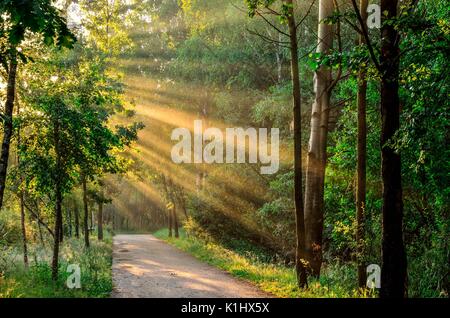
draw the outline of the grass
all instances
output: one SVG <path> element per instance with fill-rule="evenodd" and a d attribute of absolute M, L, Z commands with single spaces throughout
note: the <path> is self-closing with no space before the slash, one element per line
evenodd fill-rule
<path fill-rule="evenodd" d="M 242 254 L 225 247 L 218 242 L 208 241 L 208 242 L 192 237 L 187 237 L 184 231 L 180 231 L 180 239 L 168 238 L 168 229 L 163 229 L 154 233 L 155 236 L 166 241 L 170 244 L 192 255 L 202 261 L 228 272 L 235 277 L 246 280 L 254 284 L 264 291 L 280 298 L 343 298 L 366 297 L 374 297 L 373 292 L 367 292 L 359 291 L 354 284 L 356 274 L 353 269 L 340 265 L 329 266 L 324 269 L 322 277 L 318 280 L 310 280 L 308 289 L 302 291 L 297 287 L 295 271 L 291 268 L 276 264 L 272 264 L 259 261 L 257 257 Z"/>
<path fill-rule="evenodd" d="M 99 298 L 109 297 L 112 290 L 112 278 L 111 274 L 112 256 L 112 242 L 110 237 L 106 237 L 105 242 L 100 242 L 92 237 L 90 249 L 86 250 L 82 239 L 66 239 L 61 247 L 59 270 L 59 276 L 57 281 L 51 280 L 51 249 L 48 244 L 45 249 L 36 244 L 30 245 L 29 262 L 29 268 L 25 269 L 19 248 L 10 248 L 7 253 L 1 255 L 3 267 L 0 276 L 0 298 Z M 66 282 L 71 273 L 67 273 L 67 269 L 70 264 L 78 264 L 81 271 L 81 289 L 68 289 Z"/>

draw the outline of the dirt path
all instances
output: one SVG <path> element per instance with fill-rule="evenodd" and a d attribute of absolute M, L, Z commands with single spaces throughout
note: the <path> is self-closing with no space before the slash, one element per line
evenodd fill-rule
<path fill-rule="evenodd" d="M 267 297 L 269 296 L 248 283 L 234 278 L 227 273 L 206 264 L 158 239 L 151 235 L 118 235 L 114 237 L 113 256 L 113 279 L 114 289 L 112 297 L 121 298 L 198 298 L 202 297 L 209 298 L 250 298 Z"/>

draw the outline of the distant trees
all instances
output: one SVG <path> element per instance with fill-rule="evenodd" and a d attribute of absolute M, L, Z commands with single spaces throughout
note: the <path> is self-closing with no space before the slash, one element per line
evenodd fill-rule
<path fill-rule="evenodd" d="M 89 199 L 93 201 L 97 206 L 97 237 L 99 241 L 103 241 L 103 225 L 104 221 L 103 208 L 105 204 L 112 203 L 112 199 L 107 196 L 105 188 L 107 184 L 103 180 L 99 179 L 96 183 L 95 187 L 88 190 Z"/>
<path fill-rule="evenodd" d="M 90 45 L 94 47 L 99 51 L 106 53 L 110 57 L 115 57 L 131 48 L 132 42 L 127 31 L 127 17 L 134 7 L 129 1 L 119 0 L 114 1 L 106 0 L 99 0 L 95 1 L 85 0 L 80 0 L 79 5 L 86 16 L 82 26 L 90 32 L 89 37 Z"/>
<path fill-rule="evenodd" d="M 168 224 L 169 230 L 169 238 L 174 234 L 175 238 L 179 238 L 179 225 L 178 209 L 180 208 L 185 211 L 185 204 L 184 199 L 180 195 L 180 190 L 178 186 L 174 184 L 173 180 L 169 177 L 163 174 L 164 175 L 160 175 L 160 181 L 164 196 L 166 204 Z"/>

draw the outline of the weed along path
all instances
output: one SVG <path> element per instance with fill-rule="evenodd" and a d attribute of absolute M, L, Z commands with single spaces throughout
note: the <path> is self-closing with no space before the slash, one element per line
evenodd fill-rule
<path fill-rule="evenodd" d="M 114 237 L 113 250 L 113 279 L 114 289 L 111 297 L 121 298 L 245 298 L 270 297 L 251 284 L 234 278 L 229 274 L 202 262 L 187 254 L 150 235 L 118 235 Z"/>

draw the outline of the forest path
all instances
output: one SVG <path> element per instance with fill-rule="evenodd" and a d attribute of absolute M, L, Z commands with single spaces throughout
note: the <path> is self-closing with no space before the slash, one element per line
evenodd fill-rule
<path fill-rule="evenodd" d="M 246 282 L 233 278 L 229 274 L 202 262 L 189 255 L 150 235 L 116 235 L 113 240 L 113 264 L 112 268 L 114 289 L 112 294 L 113 298 L 250 298 L 271 297 L 255 287 Z"/>

